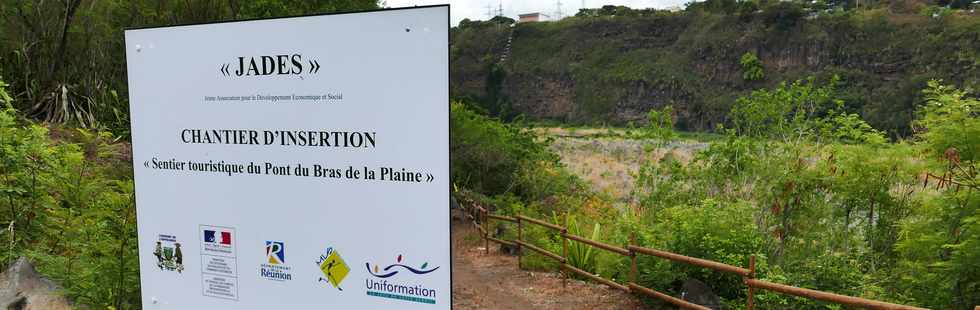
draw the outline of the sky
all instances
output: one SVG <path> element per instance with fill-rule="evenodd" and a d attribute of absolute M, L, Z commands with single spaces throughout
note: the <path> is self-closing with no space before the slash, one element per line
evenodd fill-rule
<path fill-rule="evenodd" d="M 449 3 L 451 7 L 451 26 L 458 25 L 459 21 L 465 18 L 473 20 L 487 20 L 488 5 L 492 6 L 491 10 L 495 11 L 502 5 L 504 15 L 516 20 L 518 14 L 538 12 L 553 16 L 557 9 L 558 0 L 385 0 L 388 7 L 395 8 L 422 5 L 444 4 Z M 586 8 L 596 8 L 605 5 L 623 5 L 635 8 L 655 8 L 662 9 L 673 6 L 682 6 L 691 0 L 561 0 L 561 7 L 564 15 L 574 15 L 583 5 L 583 1 Z"/>

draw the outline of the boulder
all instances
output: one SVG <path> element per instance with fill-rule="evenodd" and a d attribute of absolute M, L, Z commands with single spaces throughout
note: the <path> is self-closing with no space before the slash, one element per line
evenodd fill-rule
<path fill-rule="evenodd" d="M 33 265 L 26 258 L 21 257 L 0 275 L 0 310 L 67 310 L 72 309 L 68 300 L 60 294 L 61 288 L 56 284 L 37 273 Z"/>
<path fill-rule="evenodd" d="M 499 249 L 502 254 L 516 256 L 520 254 L 520 250 L 517 246 L 513 246 L 505 244 L 501 244 Z M 506 227 L 503 225 L 497 225 L 494 231 L 494 238 L 502 238 L 506 232 Z"/>
<path fill-rule="evenodd" d="M 682 299 L 697 304 L 713 309 L 721 309 L 722 305 L 720 299 L 711 289 L 711 288 L 701 281 L 692 278 L 684 281 L 682 288 Z"/>

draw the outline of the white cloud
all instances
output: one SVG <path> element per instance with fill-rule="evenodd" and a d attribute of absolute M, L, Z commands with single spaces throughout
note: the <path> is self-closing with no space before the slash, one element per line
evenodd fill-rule
<path fill-rule="evenodd" d="M 491 5 L 491 11 L 495 11 L 502 6 L 504 15 L 516 19 L 518 14 L 537 12 L 553 15 L 557 9 L 557 0 L 386 0 L 387 7 L 407 7 L 419 5 L 450 4 L 451 8 L 451 22 L 454 27 L 460 20 L 467 18 L 474 20 L 486 20 L 488 10 L 487 5 Z M 682 6 L 690 0 L 584 0 L 585 7 L 596 8 L 605 5 L 623 5 L 635 8 L 657 8 L 661 9 L 673 6 Z M 573 15 L 583 6 L 583 0 L 563 0 L 562 9 L 564 16 Z"/>

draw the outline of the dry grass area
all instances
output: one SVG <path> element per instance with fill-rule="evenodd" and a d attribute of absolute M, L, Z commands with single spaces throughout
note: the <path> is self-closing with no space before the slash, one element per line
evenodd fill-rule
<path fill-rule="evenodd" d="M 547 136 L 574 137 L 590 137 L 604 135 L 621 135 L 625 134 L 626 129 L 612 128 L 577 128 L 555 127 L 539 127 L 534 128 L 534 132 L 540 135 Z"/>
<path fill-rule="evenodd" d="M 692 159 L 695 152 L 707 147 L 706 143 L 684 139 L 661 146 L 657 146 L 657 141 L 626 138 L 622 129 L 577 129 L 555 128 L 539 128 L 534 130 L 539 134 L 549 136 L 554 139 L 550 146 L 561 157 L 561 161 L 574 173 L 593 184 L 595 189 L 608 194 L 622 202 L 629 202 L 635 182 L 635 174 L 645 162 L 658 162 L 667 155 L 686 163 Z"/>

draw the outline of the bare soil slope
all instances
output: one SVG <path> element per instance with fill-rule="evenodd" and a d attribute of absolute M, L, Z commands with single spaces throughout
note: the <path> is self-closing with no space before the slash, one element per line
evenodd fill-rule
<path fill-rule="evenodd" d="M 453 252 L 453 307 L 458 310 L 477 309 L 639 309 L 641 304 L 633 295 L 600 285 L 569 279 L 563 289 L 561 274 L 548 272 L 535 272 L 519 270 L 516 257 L 502 254 L 496 245 L 492 243 L 490 253 L 486 254 L 478 232 L 470 223 L 455 219 L 452 224 Z"/>

